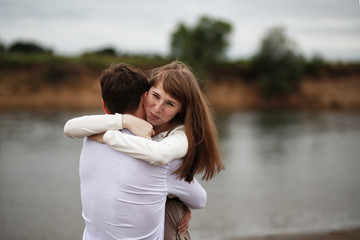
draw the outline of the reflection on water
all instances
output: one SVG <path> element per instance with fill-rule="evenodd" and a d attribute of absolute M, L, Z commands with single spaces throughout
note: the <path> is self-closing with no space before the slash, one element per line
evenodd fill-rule
<path fill-rule="evenodd" d="M 226 170 L 212 181 L 203 185 L 208 189 L 209 200 L 206 210 L 194 213 L 194 221 L 201 218 L 206 219 L 212 218 L 217 220 L 209 227 L 209 221 L 196 223 L 198 229 L 208 229 L 207 233 L 199 231 L 199 236 L 205 239 L 223 239 L 231 237 L 274 233 L 316 231 L 347 227 L 360 226 L 360 158 L 359 144 L 360 140 L 360 115 L 348 113 L 323 113 L 319 114 L 292 112 L 255 112 L 253 113 L 240 113 L 222 117 L 218 120 L 223 128 L 220 130 L 221 142 L 224 149 L 224 159 L 226 166 Z"/>
<path fill-rule="evenodd" d="M 205 209 L 193 211 L 190 230 L 194 239 L 225 239 L 233 237 L 274 233 L 316 231 L 360 226 L 360 147 L 360 114 L 336 112 L 316 113 L 292 112 L 276 111 L 278 112 L 246 112 L 218 116 L 217 120 L 226 170 L 210 181 L 202 183 L 208 193 L 208 202 Z M 67 119 L 83 113 L 46 112 L 24 113 L 14 112 L 0 114 L 0 239 L 81 239 L 83 228 L 79 193 L 78 160 L 82 142 L 66 138 L 61 130 Z"/>

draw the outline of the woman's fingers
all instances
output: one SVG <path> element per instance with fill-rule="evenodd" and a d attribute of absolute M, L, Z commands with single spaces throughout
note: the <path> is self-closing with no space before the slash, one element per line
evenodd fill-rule
<path fill-rule="evenodd" d="M 122 118 L 123 122 L 123 128 L 126 128 L 130 130 L 134 135 L 151 139 L 151 138 L 155 133 L 151 124 L 144 120 L 134 116 L 128 114 L 124 114 Z"/>
<path fill-rule="evenodd" d="M 186 233 L 187 229 L 188 229 L 191 218 L 191 210 L 184 205 L 184 215 L 180 222 L 179 221 L 178 229 L 181 234 L 182 234 Z"/>

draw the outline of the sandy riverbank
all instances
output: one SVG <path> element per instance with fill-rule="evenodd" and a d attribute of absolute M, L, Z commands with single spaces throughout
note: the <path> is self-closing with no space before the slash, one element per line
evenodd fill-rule
<path fill-rule="evenodd" d="M 287 234 L 269 235 L 258 237 L 252 237 L 234 238 L 228 239 L 231 240 L 360 240 L 360 227 L 355 229 L 343 230 L 333 231 L 321 233 L 299 234 Z"/>
<path fill-rule="evenodd" d="M 216 82 L 210 83 L 206 90 L 206 94 L 211 104 L 216 111 L 227 111 L 253 109 L 286 108 L 318 110 L 360 110 L 360 80 L 355 76 L 339 80 L 329 79 L 325 81 L 316 81 L 312 79 L 304 79 L 301 83 L 298 92 L 284 98 L 274 99 L 267 99 L 261 96 L 254 86 L 241 81 L 233 83 L 225 82 Z M 6 89 L 6 86 L 3 87 L 0 96 L 0 109 L 23 108 L 55 108 L 81 110 L 88 109 L 101 109 L 101 98 L 100 87 L 97 81 L 94 80 L 85 85 L 75 86 L 63 86 L 43 87 L 34 91 L 23 90 L 15 92 Z"/>
<path fill-rule="evenodd" d="M 318 77 L 310 76 L 304 76 L 298 87 L 298 91 L 286 97 L 269 99 L 262 96 L 254 81 L 247 78 L 244 74 L 232 70 L 230 71 L 220 71 L 219 73 L 211 75 L 205 90 L 205 92 L 211 104 L 216 111 L 226 111 L 255 109 L 283 108 L 321 110 L 360 110 L 360 73 L 355 71 L 336 75 L 337 74 L 325 73 Z M 0 109 L 25 108 L 56 108 L 80 110 L 93 109 L 101 109 L 101 95 L 99 83 L 100 71 L 89 68 L 79 68 L 65 83 L 46 84 L 36 85 L 37 81 L 34 82 L 30 81 L 42 75 L 40 66 L 27 69 L 4 69 L 0 77 Z"/>
<path fill-rule="evenodd" d="M 241 109 L 258 109 L 281 108 L 303 109 L 312 110 L 360 110 L 360 76 L 355 74 L 340 77 L 342 78 L 327 76 L 319 79 L 312 77 L 304 77 L 300 82 L 297 92 L 285 97 L 269 99 L 261 95 L 260 92 L 255 85 L 246 81 L 236 81 L 236 79 L 229 81 L 211 81 L 206 90 L 207 95 L 214 109 L 226 110 Z"/>

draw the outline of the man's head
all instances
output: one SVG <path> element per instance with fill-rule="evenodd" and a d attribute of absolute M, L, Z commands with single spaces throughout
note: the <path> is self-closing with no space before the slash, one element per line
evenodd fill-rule
<path fill-rule="evenodd" d="M 140 69 L 136 67 L 132 66 L 128 64 L 121 63 L 119 64 L 114 64 L 109 67 L 102 72 L 100 83 L 101 84 L 102 98 L 105 106 L 109 113 L 113 114 L 118 113 L 131 113 L 135 112 L 138 108 L 142 97 L 145 92 L 149 90 L 149 84 L 145 73 Z"/>

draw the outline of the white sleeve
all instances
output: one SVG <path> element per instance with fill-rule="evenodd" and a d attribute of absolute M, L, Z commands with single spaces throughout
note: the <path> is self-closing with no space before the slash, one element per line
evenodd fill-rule
<path fill-rule="evenodd" d="M 164 165 L 175 159 L 183 158 L 186 154 L 188 149 L 188 141 L 185 133 L 183 128 L 178 128 L 173 131 L 165 138 L 158 142 L 148 139 L 132 135 L 122 133 L 119 131 L 111 130 L 106 132 L 103 138 L 104 142 L 109 145 L 114 149 L 121 152 L 128 154 L 132 157 L 147 161 L 148 162 L 155 165 Z"/>
<path fill-rule="evenodd" d="M 108 130 L 117 130 L 122 129 L 122 114 L 108 115 L 103 115 L 96 115 L 86 116 L 70 119 L 72 120 L 67 121 L 64 127 L 64 132 L 68 137 L 73 138 L 81 138 L 95 134 L 105 132 Z"/>
<path fill-rule="evenodd" d="M 168 193 L 176 196 L 188 207 L 192 209 L 201 209 L 205 207 L 207 199 L 207 193 L 196 179 L 196 177 L 190 184 L 183 179 L 180 180 L 176 174 L 173 174 L 182 163 L 182 160 L 175 160 L 171 162 L 170 161 L 167 176 L 167 183 Z"/>

